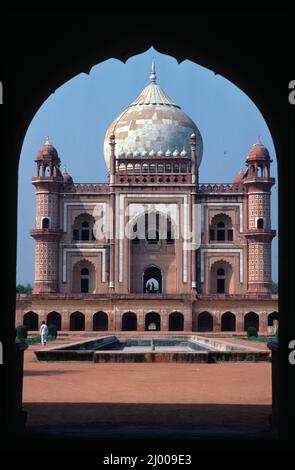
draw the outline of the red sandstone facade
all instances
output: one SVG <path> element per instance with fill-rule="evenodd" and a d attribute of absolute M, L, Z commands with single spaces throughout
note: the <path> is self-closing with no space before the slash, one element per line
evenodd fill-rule
<path fill-rule="evenodd" d="M 239 173 L 232 184 L 200 184 L 198 170 L 202 156 L 202 138 L 196 126 L 167 96 L 157 85 L 153 68 L 150 83 L 135 102 L 111 125 L 106 135 L 105 152 L 109 173 L 108 184 L 75 184 L 66 170 L 61 174 L 59 154 L 50 142 L 46 141 L 36 158 L 37 172 L 32 181 L 36 191 L 36 225 L 30 232 L 35 241 L 35 282 L 33 295 L 17 297 L 17 324 L 25 322 L 32 329 L 37 329 L 42 320 L 56 324 L 62 330 L 127 330 L 244 331 L 251 323 L 264 332 L 277 318 L 277 298 L 271 294 L 271 242 L 276 233 L 271 228 L 270 203 L 271 188 L 274 183 L 270 170 L 271 159 L 267 150 L 260 142 L 252 146 L 246 161 L 246 170 Z"/>

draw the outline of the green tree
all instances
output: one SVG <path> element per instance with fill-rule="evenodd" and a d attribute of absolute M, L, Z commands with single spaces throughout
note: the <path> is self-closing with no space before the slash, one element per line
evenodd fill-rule
<path fill-rule="evenodd" d="M 33 290 L 33 286 L 29 283 L 25 284 L 27 285 L 19 284 L 16 287 L 16 293 L 19 294 L 31 294 Z"/>
<path fill-rule="evenodd" d="M 272 294 L 278 294 L 278 283 L 273 281 L 272 282 L 272 291 L 271 289 Z"/>

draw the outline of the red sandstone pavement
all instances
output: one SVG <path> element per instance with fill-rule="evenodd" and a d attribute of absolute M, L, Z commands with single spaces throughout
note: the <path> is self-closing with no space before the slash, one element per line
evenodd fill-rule
<path fill-rule="evenodd" d="M 182 364 L 152 363 L 95 364 L 88 362 L 38 362 L 33 352 L 41 346 L 29 346 L 25 354 L 24 377 L 24 409 L 28 411 L 28 428 L 43 426 L 126 424 L 209 426 L 249 427 L 264 430 L 268 428 L 268 419 L 271 412 L 271 364 L 267 362 L 255 363 Z M 86 338 L 78 335 L 61 342 L 66 343 Z M 251 346 L 265 347 L 266 346 L 251 342 Z M 62 343 L 48 343 L 49 347 Z M 246 340 L 238 340 L 239 343 L 247 344 Z"/>

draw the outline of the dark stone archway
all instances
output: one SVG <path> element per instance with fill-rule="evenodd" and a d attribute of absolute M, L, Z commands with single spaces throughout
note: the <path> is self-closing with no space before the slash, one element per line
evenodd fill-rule
<path fill-rule="evenodd" d="M 137 329 L 137 316 L 135 313 L 131 312 L 127 312 L 123 314 L 122 319 L 122 327 L 121 325 L 122 331 L 136 331 Z"/>
<path fill-rule="evenodd" d="M 93 315 L 93 330 L 96 331 L 107 331 L 108 329 L 108 316 L 105 312 L 101 311 L 97 312 Z"/>
<path fill-rule="evenodd" d="M 255 327 L 259 332 L 259 316 L 257 313 L 253 312 L 250 312 L 246 314 L 244 318 L 244 331 L 247 331 L 249 327 Z"/>
<path fill-rule="evenodd" d="M 206 311 L 202 312 L 198 315 L 198 331 L 203 332 L 208 332 L 213 331 L 213 318 L 212 314 Z"/>
<path fill-rule="evenodd" d="M 159 314 L 155 312 L 149 312 L 145 317 L 145 330 L 148 331 L 160 331 L 161 327 L 161 318 Z"/>
<path fill-rule="evenodd" d="M 37 313 L 31 311 L 26 313 L 23 318 L 23 323 L 28 329 L 28 331 L 38 331 L 39 327 L 39 318 Z"/>
<path fill-rule="evenodd" d="M 73 312 L 70 316 L 70 331 L 84 331 L 85 329 L 85 315 L 78 311 L 75 312 Z"/>
<path fill-rule="evenodd" d="M 236 316 L 231 312 L 225 312 L 221 317 L 221 331 L 235 331 L 236 329 Z"/>
<path fill-rule="evenodd" d="M 143 22 L 129 12 L 112 19 L 97 27 L 97 17 L 92 10 L 74 10 L 56 13 L 54 9 L 46 11 L 46 23 L 54 25 L 55 34 L 42 34 L 36 39 L 36 27 L 44 21 L 44 11 L 33 10 L 7 11 L 6 23 L 17 40 L 10 42 L 10 52 L 3 59 L 1 65 L 5 70 L 1 76 L 5 106 L 0 106 L 1 117 L 5 113 L 5 134 L 1 142 L 3 155 L 9 156 L 3 163 L 3 168 L 6 200 L 10 202 L 4 206 L 2 215 L 10 229 L 4 232 L 3 245 L 9 247 L 3 254 L 3 265 L 8 266 L 7 285 L 3 295 L 7 315 L 0 315 L 0 338 L 8 361 L 0 367 L 1 383 L 6 384 L 0 389 L 1 419 L 8 435 L 15 434 L 16 427 L 21 427 L 19 417 L 19 406 L 16 406 L 14 390 L 16 369 L 15 354 L 15 324 L 16 208 L 18 161 L 25 133 L 35 113 L 46 98 L 65 82 L 79 73 L 88 73 L 93 65 L 111 57 L 124 60 L 147 49 L 152 45 L 161 52 L 175 57 L 178 61 L 189 59 L 226 77 L 247 93 L 261 111 L 272 133 L 277 154 L 280 179 L 279 183 L 280 197 L 279 202 L 280 234 L 279 247 L 281 260 L 280 267 L 280 373 L 279 396 L 284 397 L 280 401 L 280 436 L 290 437 L 294 431 L 295 407 L 292 388 L 289 384 L 294 373 L 293 368 L 285 359 L 289 353 L 289 343 L 293 338 L 295 327 L 293 281 L 290 275 L 294 265 L 294 241 L 290 234 L 288 222 L 290 207 L 294 207 L 294 158 L 295 150 L 294 117 L 295 107 L 288 102 L 288 83 L 294 78 L 293 23 L 293 16 L 288 9 L 232 9 L 214 9 L 202 10 L 201 21 L 196 23 L 195 15 L 188 15 L 185 10 L 178 10 L 167 22 L 167 11 L 157 12 L 158 28 Z M 255 24 L 267 25 L 267 31 L 275 31 L 278 23 L 285 26 L 280 34 L 247 34 L 255 17 Z M 44 68 L 44 54 L 39 54 L 40 46 L 46 53 L 46 73 L 40 73 Z M 20 83 L 17 79 L 20 70 L 26 70 Z M 0 32 L 2 43 L 5 43 L 5 27 Z M 113 34 L 108 34 L 111 22 Z M 176 22 L 179 27 L 171 28 Z M 15 234 L 13 241 L 10 234 Z"/>
<path fill-rule="evenodd" d="M 174 312 L 169 315 L 169 331 L 183 331 L 184 329 L 184 316 L 182 313 L 178 312 Z"/>
<path fill-rule="evenodd" d="M 55 325 L 58 331 L 60 331 L 62 326 L 62 318 L 60 313 L 53 311 L 47 315 L 47 325 Z"/>

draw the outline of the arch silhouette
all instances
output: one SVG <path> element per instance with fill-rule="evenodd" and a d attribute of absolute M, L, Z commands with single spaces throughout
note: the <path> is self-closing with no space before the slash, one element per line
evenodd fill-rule
<path fill-rule="evenodd" d="M 47 316 L 47 325 L 54 324 L 56 327 L 59 332 L 61 329 L 62 323 L 62 319 L 61 314 L 55 311 L 51 311 Z"/>
<path fill-rule="evenodd" d="M 135 313 L 131 312 L 125 312 L 122 317 L 122 323 L 121 327 L 122 331 L 136 331 L 137 329 L 137 316 Z"/>
<path fill-rule="evenodd" d="M 236 316 L 231 312 L 226 312 L 222 314 L 221 319 L 221 331 L 235 331 L 236 329 Z"/>
<path fill-rule="evenodd" d="M 84 331 L 85 329 L 85 318 L 84 314 L 78 311 L 74 312 L 70 315 L 70 331 Z"/>
<path fill-rule="evenodd" d="M 25 313 L 23 319 L 23 324 L 27 327 L 29 331 L 37 331 L 39 328 L 39 318 L 38 314 L 32 311 Z"/>
<path fill-rule="evenodd" d="M 108 329 L 108 316 L 105 312 L 101 311 L 97 311 L 93 316 L 93 330 L 96 331 L 107 331 Z"/>
<path fill-rule="evenodd" d="M 204 311 L 199 314 L 198 317 L 197 322 L 198 320 L 198 331 L 202 332 L 213 331 L 213 316 L 210 312 Z"/>
<path fill-rule="evenodd" d="M 145 319 L 145 330 L 148 331 L 159 331 L 161 328 L 161 319 L 160 315 L 156 312 L 150 312 L 146 314 Z"/>
<path fill-rule="evenodd" d="M 180 312 L 171 312 L 169 316 L 169 331 L 183 331 L 184 329 L 184 315 Z"/>
<path fill-rule="evenodd" d="M 259 316 L 257 313 L 253 312 L 249 312 L 245 315 L 244 320 L 244 331 L 248 331 L 246 330 L 251 326 L 255 327 L 257 330 L 258 332 L 259 330 Z"/>

